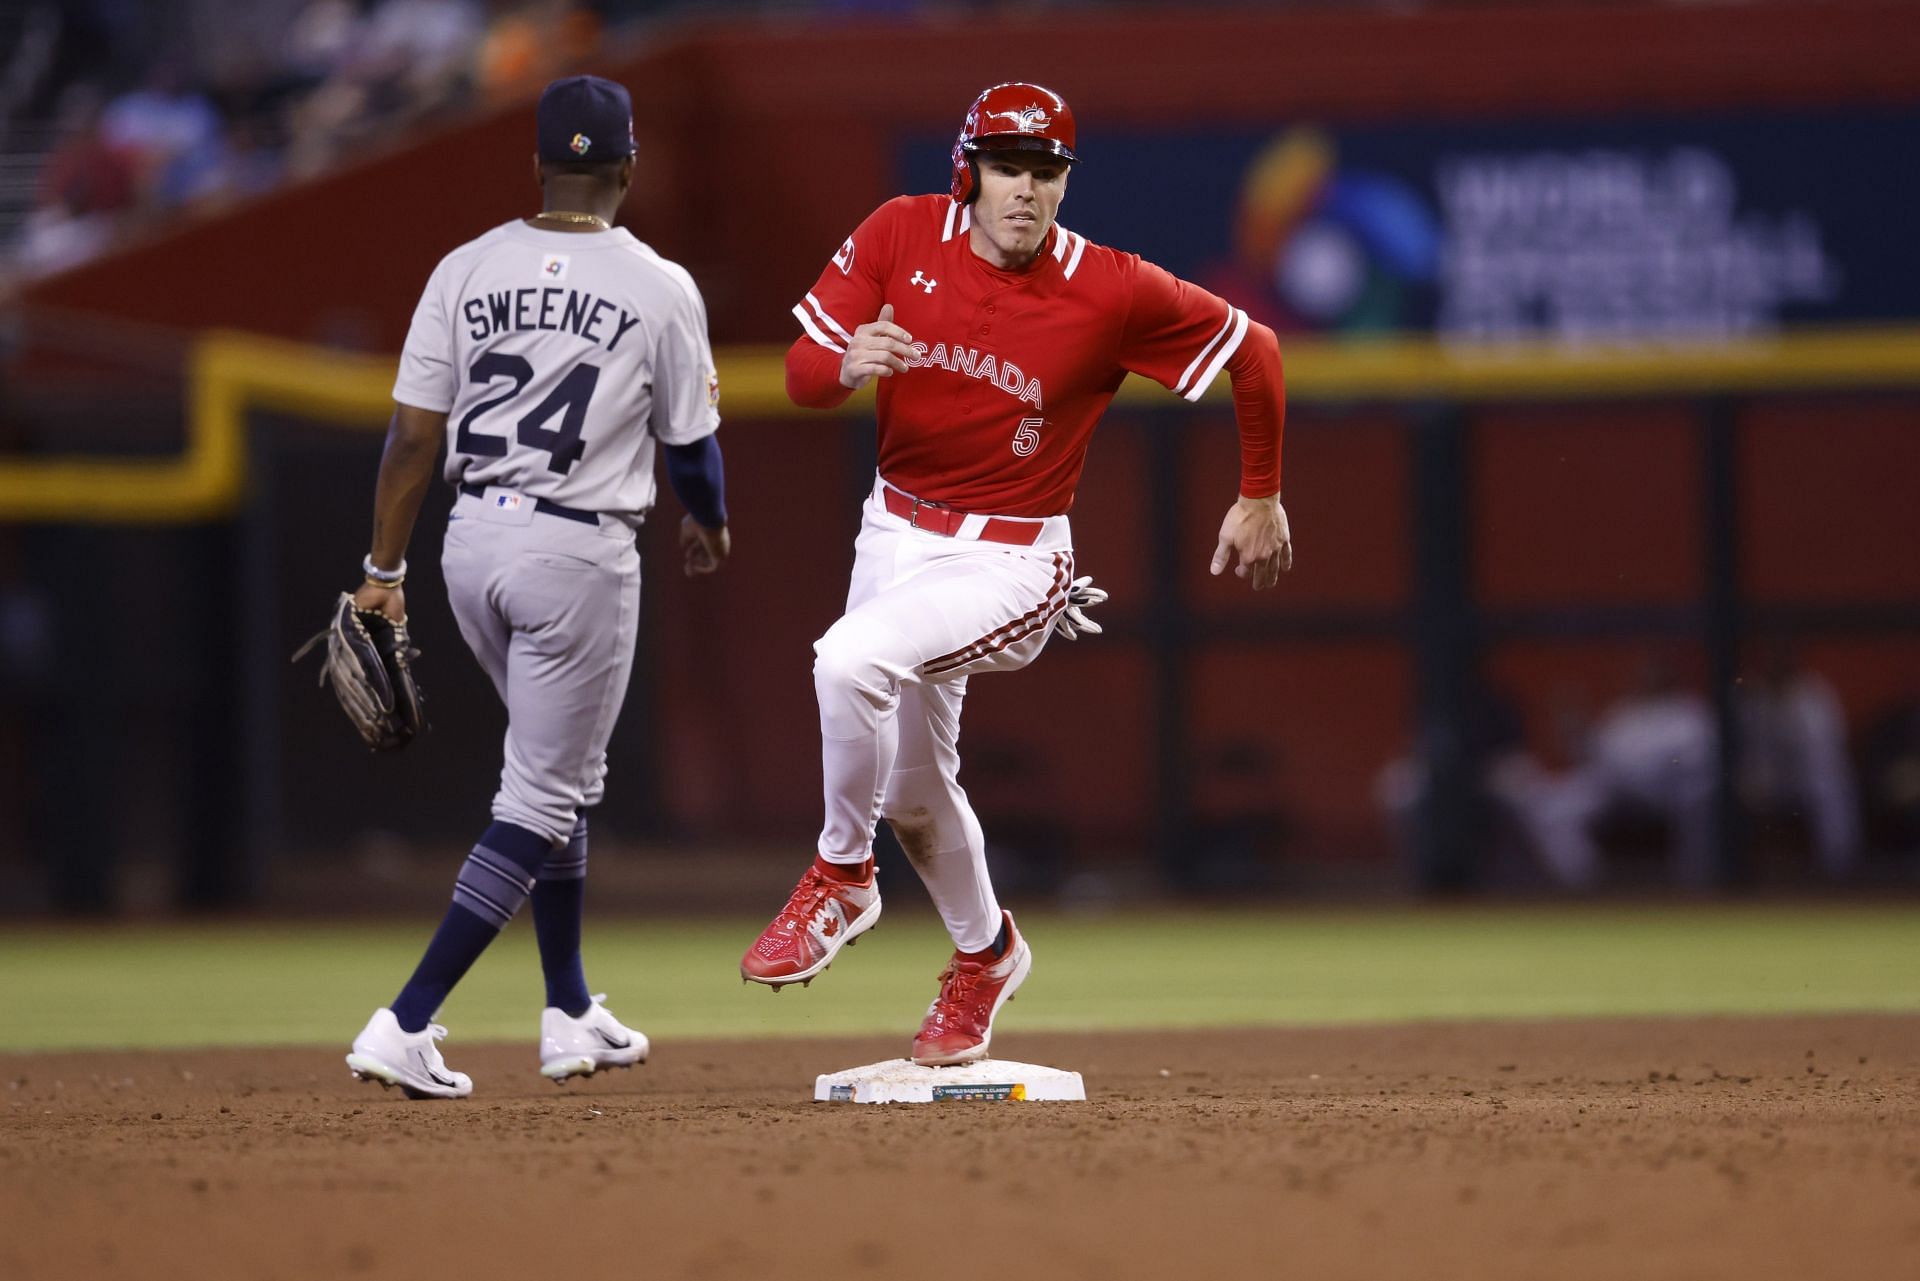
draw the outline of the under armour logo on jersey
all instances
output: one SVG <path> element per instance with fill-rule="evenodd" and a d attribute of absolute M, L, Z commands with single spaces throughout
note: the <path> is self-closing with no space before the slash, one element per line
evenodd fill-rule
<path fill-rule="evenodd" d="M 1000 119 L 1008 121 L 1012 131 L 1022 133 L 1032 133 L 1046 129 L 1052 122 L 1051 117 L 1042 107 L 1033 106 L 1014 111 L 985 113 L 988 119 Z"/>
<path fill-rule="evenodd" d="M 930 295 L 938 284 L 937 280 L 925 276 L 922 271 L 917 269 L 910 281 L 910 284 L 922 287 L 925 293 Z"/>

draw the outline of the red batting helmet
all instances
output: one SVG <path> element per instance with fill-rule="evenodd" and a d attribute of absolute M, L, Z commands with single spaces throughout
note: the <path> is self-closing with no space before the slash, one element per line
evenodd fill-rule
<path fill-rule="evenodd" d="M 1060 95 L 1044 87 L 1024 81 L 993 85 L 978 96 L 968 110 L 952 151 L 951 196 L 956 203 L 968 203 L 977 188 L 972 156 L 979 150 L 1014 149 L 1044 151 L 1074 163 L 1075 126 L 1072 111 Z"/>

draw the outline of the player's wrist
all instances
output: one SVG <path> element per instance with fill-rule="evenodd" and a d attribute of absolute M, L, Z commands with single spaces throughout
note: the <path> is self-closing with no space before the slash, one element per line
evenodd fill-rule
<path fill-rule="evenodd" d="M 375 564 L 371 552 L 363 557 L 362 567 L 363 577 L 368 585 L 389 589 L 397 589 L 403 585 L 407 574 L 407 564 L 403 556 L 396 568 L 383 568 Z"/>

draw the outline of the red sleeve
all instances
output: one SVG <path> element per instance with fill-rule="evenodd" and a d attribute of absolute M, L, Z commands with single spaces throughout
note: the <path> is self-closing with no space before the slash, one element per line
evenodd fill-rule
<path fill-rule="evenodd" d="M 893 223 L 909 203 L 905 198 L 887 202 L 869 216 L 841 246 L 804 298 L 791 309 L 804 331 L 805 339 L 836 358 L 843 354 L 855 328 L 876 318 L 883 299 L 882 285 L 894 242 Z M 789 357 L 790 380 L 794 363 Z"/>
<path fill-rule="evenodd" d="M 1241 495 L 1264 498 L 1280 492 L 1279 457 L 1284 415 L 1284 390 L 1278 345 L 1274 333 L 1222 299 L 1143 260 L 1136 259 L 1132 299 L 1119 353 L 1121 366 L 1158 381 L 1190 401 L 1198 401 L 1223 369 L 1229 370 L 1242 449 Z"/>
<path fill-rule="evenodd" d="M 785 358 L 786 389 L 790 399 L 797 405 L 805 408 L 830 409 L 839 406 L 853 393 L 840 382 L 841 357 L 804 334 L 790 348 Z"/>
<path fill-rule="evenodd" d="M 1273 330 L 1257 322 L 1249 322 L 1244 341 L 1224 365 L 1231 379 L 1236 421 L 1240 435 L 1242 472 L 1240 492 L 1243 497 L 1262 498 L 1277 495 L 1281 489 L 1281 455 L 1285 410 L 1285 396 L 1281 353 Z"/>

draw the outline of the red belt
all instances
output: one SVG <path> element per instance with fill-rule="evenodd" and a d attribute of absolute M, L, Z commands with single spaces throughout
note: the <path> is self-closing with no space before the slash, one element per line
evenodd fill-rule
<path fill-rule="evenodd" d="M 883 490 L 885 506 L 890 513 L 906 520 L 914 528 L 948 537 L 957 536 L 969 513 L 913 497 L 887 485 Z M 987 517 L 978 535 L 980 540 L 1031 547 L 1039 539 L 1044 522 L 1040 520 L 1019 520 L 997 517 Z"/>

